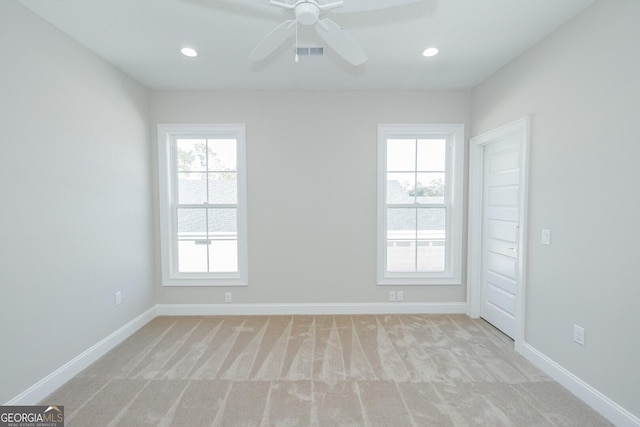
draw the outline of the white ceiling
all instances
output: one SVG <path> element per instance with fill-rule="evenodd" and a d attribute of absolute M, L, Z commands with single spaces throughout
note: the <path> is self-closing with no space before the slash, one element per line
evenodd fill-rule
<path fill-rule="evenodd" d="M 360 44 L 370 59 L 361 66 L 352 66 L 326 48 L 323 58 L 301 58 L 298 63 L 293 62 L 293 39 L 261 63 L 249 61 L 249 54 L 261 39 L 287 17 L 287 13 L 268 5 L 268 0 L 19 0 L 25 5 L 93 51 L 150 88 L 167 89 L 450 89 L 472 88 L 591 4 L 594 0 L 423 0 L 419 3 L 379 11 L 362 13 L 330 13 Z M 299 45 L 322 44 L 311 28 L 300 26 Z M 420 52 L 428 46 L 438 46 L 441 54 L 432 58 L 424 58 Z M 200 54 L 192 59 L 181 56 L 180 49 L 187 45 L 196 48 Z"/>

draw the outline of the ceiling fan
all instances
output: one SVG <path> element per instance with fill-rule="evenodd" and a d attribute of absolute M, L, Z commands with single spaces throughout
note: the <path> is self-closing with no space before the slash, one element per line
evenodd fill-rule
<path fill-rule="evenodd" d="M 339 55 L 354 66 L 361 65 L 367 60 L 367 55 L 354 38 L 333 20 L 323 16 L 328 12 L 364 12 L 390 8 L 423 1 L 422 0 L 296 0 L 291 3 L 279 0 L 270 0 L 269 5 L 289 11 L 293 18 L 284 21 L 262 39 L 250 54 L 250 59 L 257 61 L 264 59 L 272 53 L 290 37 L 297 33 L 297 25 L 313 26 L 320 37 Z"/>

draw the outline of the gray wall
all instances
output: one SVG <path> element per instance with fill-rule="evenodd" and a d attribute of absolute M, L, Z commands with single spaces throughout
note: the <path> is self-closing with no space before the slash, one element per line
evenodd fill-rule
<path fill-rule="evenodd" d="M 0 245 L 0 403 L 7 402 L 153 305 L 153 247 L 150 157 L 148 128 L 148 91 L 14 1 L 0 1 L 0 51 L 3 55 L 0 71 Z M 123 291 L 125 303 L 119 306 L 114 305 L 115 290 Z"/>
<path fill-rule="evenodd" d="M 470 95 L 468 91 L 434 92 L 386 92 L 382 91 L 334 92 L 309 91 L 251 92 L 226 91 L 216 92 L 188 92 L 154 91 L 151 96 L 151 123 L 245 123 L 247 132 L 248 193 L 249 207 L 249 287 L 232 288 L 234 303 L 353 303 L 386 302 L 390 288 L 376 286 L 376 198 L 377 124 L 382 123 L 461 123 L 470 125 Z M 161 304 L 206 303 L 223 303 L 225 288 L 187 288 L 165 287 L 158 284 L 157 302 Z M 422 286 L 404 287 L 406 302 L 465 302 L 466 286 Z"/>
<path fill-rule="evenodd" d="M 638 260 L 640 253 L 640 193 L 637 188 L 640 181 L 640 48 L 640 3 L 636 0 L 605 0 L 598 2 L 517 60 L 476 88 L 472 93 L 473 135 L 478 134 L 528 114 L 532 115 L 529 216 L 529 256 L 526 299 L 525 341 L 634 414 L 640 416 L 639 383 L 640 340 L 637 335 L 640 324 L 640 294 Z M 574 323 L 586 327 L 586 345 L 582 347 L 572 342 L 572 330 Z M 552 246 L 540 246 L 542 228 L 552 229 Z"/>

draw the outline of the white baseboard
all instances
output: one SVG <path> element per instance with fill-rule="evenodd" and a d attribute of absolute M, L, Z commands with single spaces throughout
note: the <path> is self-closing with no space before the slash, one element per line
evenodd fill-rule
<path fill-rule="evenodd" d="M 143 326 L 156 317 L 156 306 L 154 306 L 135 318 L 108 336 L 27 389 L 23 392 L 5 404 L 21 406 L 26 405 L 35 405 L 105 354 L 111 350 Z"/>
<path fill-rule="evenodd" d="M 467 309 L 466 303 L 328 303 L 324 304 L 182 304 L 157 304 L 157 315 L 174 315 L 178 316 L 185 315 L 345 315 L 368 314 L 465 314 Z"/>
<path fill-rule="evenodd" d="M 578 397 L 612 423 L 618 427 L 640 427 L 640 419 L 616 403 L 560 365 L 527 343 L 522 343 L 522 354 L 526 359 Z"/>

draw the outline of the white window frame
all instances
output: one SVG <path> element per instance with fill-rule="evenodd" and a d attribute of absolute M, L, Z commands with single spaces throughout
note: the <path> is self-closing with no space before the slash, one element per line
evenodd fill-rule
<path fill-rule="evenodd" d="M 248 286 L 248 250 L 247 225 L 246 156 L 246 133 L 244 124 L 158 124 L 158 137 L 159 191 L 162 285 L 168 286 Z M 238 187 L 237 206 L 238 271 L 229 273 L 182 273 L 178 271 L 177 228 L 177 177 L 176 140 L 180 138 L 215 138 L 218 137 L 233 137 L 237 142 L 237 183 Z"/>
<path fill-rule="evenodd" d="M 379 124 L 378 129 L 378 171 L 377 280 L 378 285 L 460 285 L 462 273 L 463 213 L 464 142 L 464 124 L 416 124 L 412 125 L 400 124 Z M 445 180 L 447 188 L 445 199 L 447 214 L 446 218 L 445 257 L 445 270 L 441 272 L 386 272 L 387 240 L 387 205 L 386 201 L 387 181 L 387 140 L 395 138 L 438 139 L 446 139 L 446 171 Z"/>

